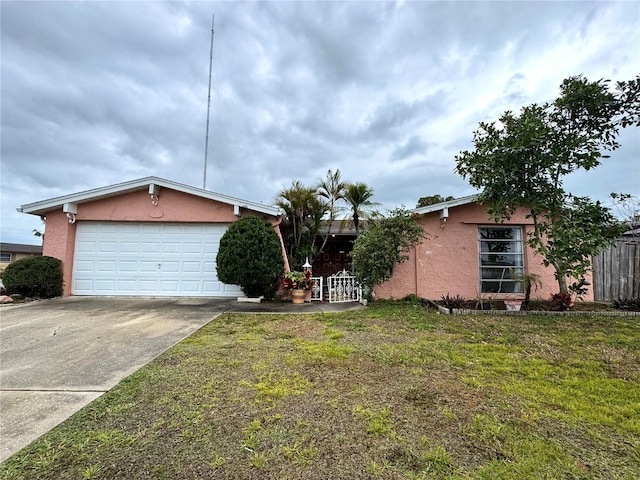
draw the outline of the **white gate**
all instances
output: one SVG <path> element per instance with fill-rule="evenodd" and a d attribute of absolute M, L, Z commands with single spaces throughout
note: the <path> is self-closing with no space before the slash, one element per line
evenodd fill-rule
<path fill-rule="evenodd" d="M 362 290 L 356 281 L 354 276 L 348 271 L 344 270 L 328 277 L 329 303 L 348 302 L 359 302 L 362 298 Z"/>
<path fill-rule="evenodd" d="M 314 285 L 312 289 L 311 301 L 323 301 L 323 277 L 310 277 L 314 281 Z"/>

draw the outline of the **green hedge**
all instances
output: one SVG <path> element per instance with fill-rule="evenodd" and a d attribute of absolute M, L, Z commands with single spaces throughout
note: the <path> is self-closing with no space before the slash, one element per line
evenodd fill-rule
<path fill-rule="evenodd" d="M 31 256 L 15 261 L 7 266 L 2 276 L 2 280 L 5 287 L 9 294 L 20 294 L 28 297 L 51 298 L 62 295 L 63 282 L 63 278 L 61 261 L 56 258 L 45 256 Z"/>

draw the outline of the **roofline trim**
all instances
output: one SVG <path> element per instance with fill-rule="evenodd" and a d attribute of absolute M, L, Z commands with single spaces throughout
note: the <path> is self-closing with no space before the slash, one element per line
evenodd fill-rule
<path fill-rule="evenodd" d="M 422 207 L 411 210 L 413 213 L 422 215 L 440 211 L 444 211 L 443 210 L 477 202 L 480 194 L 474 194 L 460 198 Z"/>
<path fill-rule="evenodd" d="M 93 189 L 23 205 L 17 211 L 37 215 L 42 215 L 47 212 L 58 209 L 65 204 L 74 203 L 84 203 L 143 189 L 149 188 L 150 185 L 155 185 L 227 204 L 279 217 L 282 213 L 279 207 L 249 201 L 182 184 L 157 177 L 151 176 Z"/>

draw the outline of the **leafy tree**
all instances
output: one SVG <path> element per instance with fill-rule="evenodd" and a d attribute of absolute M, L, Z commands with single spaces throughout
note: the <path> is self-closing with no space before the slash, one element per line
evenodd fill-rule
<path fill-rule="evenodd" d="M 293 269 L 299 269 L 308 257 L 312 260 L 316 252 L 316 244 L 324 216 L 330 209 L 329 204 L 321 200 L 315 187 L 305 187 L 300 181 L 294 181 L 289 189 L 282 190 L 276 200 L 277 205 L 283 209 L 285 216 L 283 223 L 281 224 L 290 263 Z"/>
<path fill-rule="evenodd" d="M 378 205 L 379 204 L 370 200 L 373 197 L 374 191 L 363 182 L 357 182 L 348 184 L 344 195 L 344 199 L 349 206 L 351 217 L 354 223 L 356 234 L 357 237 L 359 234 L 360 219 L 367 218 L 371 207 Z"/>
<path fill-rule="evenodd" d="M 218 277 L 221 282 L 240 285 L 246 296 L 253 297 L 263 296 L 270 297 L 275 293 L 280 279 L 284 271 L 284 262 L 280 240 L 272 225 L 263 219 L 253 216 L 248 216 L 240 219 L 232 224 L 221 238 L 219 249 L 216 260 Z"/>
<path fill-rule="evenodd" d="M 11 294 L 15 293 L 30 297 L 51 298 L 61 296 L 63 292 L 63 280 L 62 265 L 60 260 L 56 258 L 47 256 L 32 256 L 20 259 L 8 265 L 4 271 L 2 279 L 6 289 Z"/>
<path fill-rule="evenodd" d="M 639 103 L 640 93 L 640 77 L 628 82 L 618 82 L 616 89 L 610 90 L 608 81 L 602 80 L 590 82 L 581 75 L 564 80 L 560 88 L 562 94 L 554 102 L 523 107 L 518 115 L 507 110 L 495 123 L 480 123 L 479 128 L 474 134 L 474 150 L 461 152 L 456 158 L 456 170 L 475 187 L 481 189 L 480 201 L 487 204 L 489 213 L 497 221 L 510 218 L 519 206 L 525 207 L 534 224 L 534 230 L 528 240 L 529 245 L 544 258 L 543 263 L 554 268 L 560 291 L 565 294 L 570 290 L 576 293 L 584 292 L 584 276 L 591 266 L 591 256 L 609 244 L 620 232 L 619 223 L 606 207 L 585 197 L 575 197 L 563 189 L 563 178 L 576 170 L 589 170 L 599 165 L 604 152 L 618 149 L 617 136 L 620 128 L 629 125 L 640 125 Z M 577 278 L 577 282 L 568 287 L 567 282 L 568 277 Z"/>
<path fill-rule="evenodd" d="M 444 197 L 438 194 L 434 195 L 426 196 L 419 199 L 417 203 L 416 208 L 424 207 L 447 201 L 454 200 L 453 196 Z"/>
<path fill-rule="evenodd" d="M 407 253 L 412 246 L 421 242 L 425 234 L 422 227 L 416 221 L 413 213 L 403 208 L 398 208 L 391 211 L 388 216 L 372 215 L 369 221 L 367 230 L 356 239 L 351 255 L 353 262 L 354 273 L 358 282 L 371 287 L 390 279 L 396 264 L 401 263 L 408 259 Z"/>

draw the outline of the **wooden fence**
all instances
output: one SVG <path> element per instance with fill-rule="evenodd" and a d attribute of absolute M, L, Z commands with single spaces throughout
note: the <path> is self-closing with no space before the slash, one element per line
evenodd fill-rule
<path fill-rule="evenodd" d="M 615 244 L 593 258 L 593 279 L 594 297 L 596 301 L 611 301 L 620 298 L 640 298 L 640 237 L 630 237 L 621 239 Z"/>

